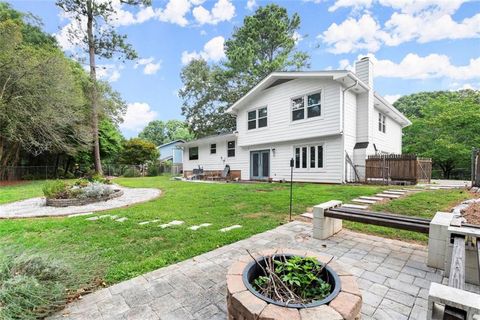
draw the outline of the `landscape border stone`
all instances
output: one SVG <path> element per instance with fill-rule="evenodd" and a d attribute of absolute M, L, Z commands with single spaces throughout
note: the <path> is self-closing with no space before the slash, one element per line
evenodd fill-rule
<path fill-rule="evenodd" d="M 124 190 L 116 189 L 112 194 L 98 198 L 86 198 L 82 199 L 78 198 L 66 199 L 52 199 L 46 198 L 46 206 L 56 207 L 60 207 L 79 206 L 105 201 L 120 197 L 124 194 Z"/>

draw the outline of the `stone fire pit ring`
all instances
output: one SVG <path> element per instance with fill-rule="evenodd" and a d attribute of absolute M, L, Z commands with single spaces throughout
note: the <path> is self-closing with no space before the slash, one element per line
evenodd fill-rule
<path fill-rule="evenodd" d="M 359 319 L 362 303 L 362 296 L 357 283 L 356 278 L 337 262 L 333 261 L 328 264 L 328 268 L 332 271 L 332 274 L 337 274 L 337 280 L 341 282 L 333 289 L 339 291 L 330 295 L 331 299 L 324 299 L 325 301 L 314 302 L 304 306 L 289 305 L 288 307 L 272 301 L 255 292 L 252 287 L 248 288 L 244 279 L 244 271 L 252 266 L 253 259 L 248 255 L 242 257 L 230 267 L 227 273 L 227 304 L 228 320 L 268 320 L 277 319 L 300 320 L 350 320 Z M 276 250 L 269 250 L 260 252 L 254 255 L 257 260 L 265 256 L 280 255 L 292 256 L 290 255 L 314 257 L 322 263 L 330 262 L 331 256 L 321 254 L 305 250 L 281 249 Z"/>

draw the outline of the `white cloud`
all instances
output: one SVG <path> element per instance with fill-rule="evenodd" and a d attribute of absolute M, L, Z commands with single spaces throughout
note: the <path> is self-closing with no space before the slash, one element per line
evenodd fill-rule
<path fill-rule="evenodd" d="M 223 21 L 230 21 L 235 15 L 235 6 L 228 0 L 218 0 L 214 5 L 210 12 L 202 6 L 198 6 L 193 9 L 192 13 L 197 22 L 201 25 L 206 24 L 210 24 L 215 25 Z"/>
<path fill-rule="evenodd" d="M 386 100 L 390 103 L 392 104 L 399 99 L 402 95 L 400 94 L 396 94 L 392 95 L 386 95 L 384 96 L 385 100 Z"/>
<path fill-rule="evenodd" d="M 180 26 L 185 26 L 189 23 L 186 17 L 185 17 L 187 13 L 189 13 L 191 6 L 191 2 L 188 0 L 169 0 L 169 1 L 164 9 L 159 9 L 156 11 L 156 15 L 159 20 L 164 22 L 168 22 L 176 24 Z"/>
<path fill-rule="evenodd" d="M 456 22 L 452 16 L 465 0 L 444 1 L 424 0 L 376 0 L 379 4 L 390 7 L 396 10 L 382 26 L 370 13 L 366 12 L 359 18 L 350 17 L 339 24 L 334 23 L 330 25 L 328 29 L 318 36 L 329 47 L 329 51 L 336 54 L 353 52 L 361 50 L 372 52 L 379 50 L 382 45 L 395 46 L 410 41 L 415 41 L 422 43 L 447 39 L 455 39 L 476 38 L 480 37 L 480 13 Z M 355 9 L 361 7 L 369 8 L 374 1 L 368 0 L 339 0 L 329 9 L 334 10 L 343 7 L 351 7 Z"/>
<path fill-rule="evenodd" d="M 247 9 L 251 11 L 253 11 L 256 6 L 258 6 L 258 3 L 257 5 L 256 0 L 248 0 L 246 6 Z"/>
<path fill-rule="evenodd" d="M 215 62 L 220 60 L 225 57 L 224 46 L 225 39 L 221 35 L 213 38 L 205 44 L 202 51 L 198 52 L 195 51 L 191 52 L 184 51 L 181 58 L 182 64 L 186 65 L 187 64 L 194 59 L 198 59 L 202 58 L 207 61 L 213 61 Z"/>
<path fill-rule="evenodd" d="M 124 121 L 119 126 L 123 129 L 130 130 L 136 132 L 141 131 L 148 123 L 156 118 L 157 114 L 155 111 L 153 111 L 148 103 L 135 102 L 127 104 L 127 109 L 126 113 L 124 117 Z"/>
<path fill-rule="evenodd" d="M 157 72 L 161 67 L 162 60 L 158 60 L 156 63 L 154 57 L 149 57 L 151 58 L 147 58 L 139 59 L 136 63 L 134 67 L 135 69 L 139 67 L 139 66 L 143 66 L 143 73 L 149 75 L 154 74 L 158 73 Z"/>
<path fill-rule="evenodd" d="M 101 64 L 96 66 L 96 74 L 99 79 L 105 80 L 109 82 L 113 82 L 117 81 L 120 77 L 121 76 L 121 72 L 120 72 L 124 67 L 123 65 L 107 64 Z M 90 67 L 86 66 L 85 68 L 88 72 L 89 68 Z"/>
<path fill-rule="evenodd" d="M 295 44 L 297 44 L 304 39 L 304 36 L 299 33 L 296 31 L 295 30 L 292 37 L 295 42 Z"/>

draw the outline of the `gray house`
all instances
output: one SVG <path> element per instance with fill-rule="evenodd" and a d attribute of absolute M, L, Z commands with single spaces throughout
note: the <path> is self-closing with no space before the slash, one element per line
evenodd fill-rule
<path fill-rule="evenodd" d="M 164 161 L 171 161 L 173 165 L 182 164 L 183 162 L 183 150 L 177 146 L 185 142 L 184 140 L 176 140 L 164 144 L 157 147 L 158 150 L 160 154 L 159 160 L 163 162 Z"/>

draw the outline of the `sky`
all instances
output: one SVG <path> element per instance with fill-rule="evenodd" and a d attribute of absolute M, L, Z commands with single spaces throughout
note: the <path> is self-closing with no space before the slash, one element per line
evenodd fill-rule
<path fill-rule="evenodd" d="M 120 131 L 127 137 L 134 137 L 152 120 L 184 119 L 180 112 L 182 103 L 177 94 L 182 85 L 180 74 L 182 67 L 192 59 L 201 57 L 211 63 L 217 63 L 224 59 L 223 42 L 230 37 L 235 27 L 241 26 L 245 16 L 253 14 L 257 8 L 273 2 L 286 8 L 290 14 L 298 13 L 301 19 L 301 28 L 295 36 L 298 49 L 309 53 L 311 60 L 310 70 L 351 69 L 356 60 L 368 54 L 374 62 L 374 89 L 391 102 L 404 95 L 422 91 L 445 90 L 456 90 L 466 88 L 480 89 L 480 0 L 282 0 L 272 1 L 250 0 L 153 0 L 152 7 L 132 7 L 121 5 L 119 0 L 112 0 L 117 12 L 114 24 L 118 32 L 125 34 L 138 53 L 139 59 L 135 61 L 100 60 L 97 72 L 102 79 L 109 81 L 113 88 L 119 92 L 128 105 Z M 67 29 L 76 27 L 73 19 L 65 15 L 51 0 L 10 0 L 11 5 L 18 10 L 32 13 L 42 19 L 44 31 L 54 35 L 67 54 L 74 55 L 76 48 L 67 39 Z"/>

